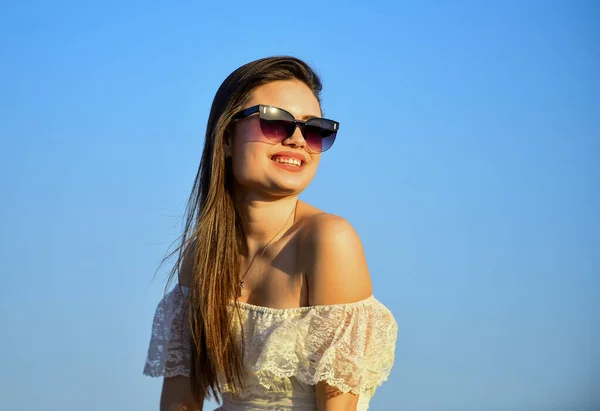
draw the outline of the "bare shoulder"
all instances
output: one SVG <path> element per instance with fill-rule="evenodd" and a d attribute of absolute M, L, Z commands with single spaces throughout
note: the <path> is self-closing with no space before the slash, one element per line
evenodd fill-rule
<path fill-rule="evenodd" d="M 309 287 L 309 305 L 325 305 L 355 302 L 368 298 L 372 293 L 372 284 L 361 240 L 353 226 L 345 219 L 336 215 L 320 212 L 306 217 L 302 228 L 301 243 L 301 255 L 303 259 Z"/>

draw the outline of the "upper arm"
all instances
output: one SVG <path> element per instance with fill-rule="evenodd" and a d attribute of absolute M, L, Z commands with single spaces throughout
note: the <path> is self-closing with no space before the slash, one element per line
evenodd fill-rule
<path fill-rule="evenodd" d="M 316 385 L 316 403 L 318 411 L 345 411 L 356 410 L 358 402 L 358 396 L 350 393 L 342 393 L 336 388 L 329 385 L 326 382 L 322 381 Z"/>
<path fill-rule="evenodd" d="M 202 403 L 199 404 L 194 398 L 191 385 L 191 378 L 183 376 L 176 376 L 172 377 L 164 377 L 163 382 L 160 404 L 160 411 L 202 411 Z M 192 241 L 183 252 L 181 264 L 178 277 L 180 285 L 187 287 L 192 286 L 193 273 L 196 250 L 196 242 Z"/>
<path fill-rule="evenodd" d="M 199 403 L 194 399 L 191 387 L 191 381 L 189 377 L 177 376 L 175 377 L 164 378 L 160 403 L 160 411 L 179 411 L 183 410 L 188 411 L 202 411 L 203 404 Z"/>
<path fill-rule="evenodd" d="M 350 224 L 341 217 L 326 214 L 319 216 L 310 224 L 306 240 L 307 245 L 306 254 L 306 274 L 308 282 L 309 305 L 326 305 L 356 302 L 368 298 L 372 293 L 372 285 L 362 244 L 358 234 Z"/>
<path fill-rule="evenodd" d="M 326 305 L 350 303 L 367 299 L 372 293 L 372 285 L 361 241 L 356 231 L 347 221 L 339 217 L 331 215 L 322 215 L 317 217 L 311 225 L 306 238 L 306 249 L 307 255 L 303 255 L 307 264 L 306 271 L 308 282 L 309 305 Z M 342 393 L 336 388 L 331 386 L 322 380 L 316 387 L 317 410 L 322 411 L 355 410 L 358 400 L 358 396 L 350 393 Z"/>

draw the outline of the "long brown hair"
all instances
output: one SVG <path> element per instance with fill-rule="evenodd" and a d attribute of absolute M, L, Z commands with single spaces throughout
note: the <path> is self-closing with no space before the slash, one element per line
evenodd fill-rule
<path fill-rule="evenodd" d="M 233 312 L 227 308 L 237 297 L 239 280 L 240 256 L 244 249 L 242 217 L 234 205 L 231 163 L 226 157 L 224 142 L 230 137 L 232 117 L 247 103 L 255 89 L 273 81 L 298 80 L 306 84 L 318 100 L 322 85 L 317 74 L 304 62 L 296 58 L 284 56 L 259 59 L 240 67 L 230 74 L 218 89 L 212 104 L 206 130 L 204 147 L 200 164 L 186 210 L 186 219 L 178 247 L 167 258 L 178 253 L 178 258 L 169 277 L 169 282 L 180 269 L 187 250 L 193 250 L 194 265 L 189 298 L 189 322 L 193 341 L 192 352 L 191 383 L 195 397 L 200 402 L 211 396 L 217 400 L 225 384 L 234 391 L 242 390 L 244 385 L 243 350 L 243 334 L 239 340 L 233 325 Z M 235 315 L 239 317 L 239 307 L 235 305 Z"/>

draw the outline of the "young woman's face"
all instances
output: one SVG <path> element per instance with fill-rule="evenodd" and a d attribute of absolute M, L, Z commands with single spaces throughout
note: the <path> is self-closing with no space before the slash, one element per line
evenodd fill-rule
<path fill-rule="evenodd" d="M 260 196 L 279 197 L 298 194 L 307 187 L 317 170 L 321 154 L 311 149 L 307 144 L 299 127 L 295 130 L 293 135 L 278 144 L 266 138 L 261 130 L 259 114 L 256 113 L 234 123 L 233 134 L 228 142 L 236 189 L 242 189 L 246 195 L 256 194 Z M 272 82 L 257 88 L 244 108 L 252 107 L 260 104 L 272 106 L 286 110 L 298 120 L 306 120 L 312 117 L 321 117 L 321 109 L 318 101 L 308 86 L 298 80 Z"/>

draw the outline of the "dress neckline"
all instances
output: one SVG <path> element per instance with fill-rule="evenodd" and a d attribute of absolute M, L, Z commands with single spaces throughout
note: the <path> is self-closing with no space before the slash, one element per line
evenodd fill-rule
<path fill-rule="evenodd" d="M 341 308 L 345 309 L 356 308 L 368 305 L 375 301 L 374 295 L 370 295 L 369 297 L 355 302 L 347 303 L 342 303 L 327 305 L 317 305 L 286 308 L 274 308 L 256 305 L 245 302 L 235 301 L 230 301 L 228 305 L 233 306 L 238 305 L 242 310 L 249 311 L 273 314 L 289 314 L 304 313 L 313 310 L 320 311 L 329 310 L 335 308 Z"/>
<path fill-rule="evenodd" d="M 340 309 L 352 309 L 367 306 L 377 301 L 372 293 L 369 297 L 355 302 L 324 305 L 318 305 L 284 308 L 274 308 L 256 305 L 245 302 L 235 301 L 229 301 L 229 306 L 233 307 L 237 304 L 238 307 L 244 311 L 257 312 L 272 314 L 293 314 L 304 313 L 315 309 L 318 312 L 330 310 L 335 308 Z M 190 287 L 182 285 L 178 286 L 187 293 L 190 289 Z"/>

